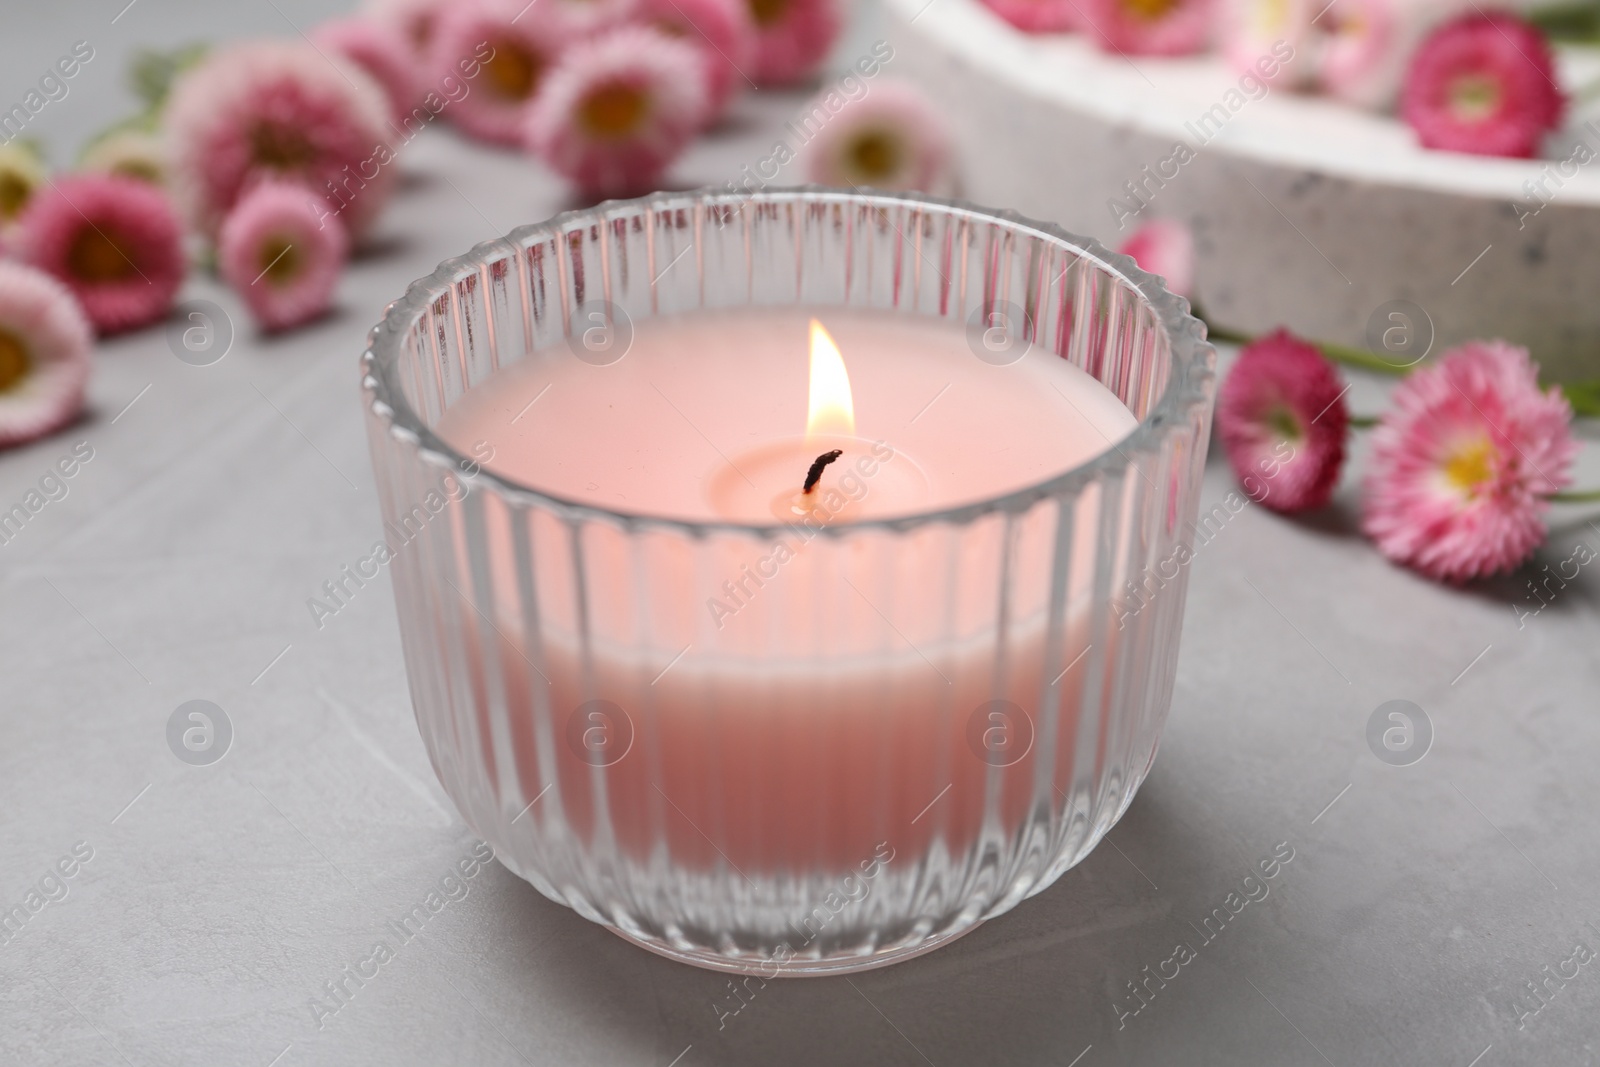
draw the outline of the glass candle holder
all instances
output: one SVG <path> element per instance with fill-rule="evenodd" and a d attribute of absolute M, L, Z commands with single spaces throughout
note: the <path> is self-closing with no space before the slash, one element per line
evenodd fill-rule
<path fill-rule="evenodd" d="M 695 965 L 762 975 L 836 973 L 880 966 L 936 948 L 1040 891 L 1084 857 L 1126 809 L 1152 762 L 1171 700 L 1200 476 L 1208 440 L 1215 354 L 1186 304 L 1122 254 L 1018 215 L 917 196 L 804 190 L 669 193 L 572 212 L 482 245 L 412 285 L 373 331 L 362 363 L 364 396 L 412 697 L 422 737 L 444 789 L 505 865 L 553 899 L 645 948 Z M 839 521 L 816 530 L 782 576 L 740 606 L 739 626 L 718 628 L 705 606 L 794 528 L 779 522 L 685 521 L 563 498 L 497 474 L 435 433 L 442 414 L 491 373 L 536 352 L 612 334 L 651 317 L 754 307 L 852 308 L 943 320 L 975 339 L 1041 347 L 1104 383 L 1138 419 L 1136 429 L 1088 462 L 988 500 L 885 520 Z"/>

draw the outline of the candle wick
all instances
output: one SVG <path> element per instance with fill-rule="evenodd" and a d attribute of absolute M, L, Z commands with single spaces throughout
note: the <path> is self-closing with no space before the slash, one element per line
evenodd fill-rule
<path fill-rule="evenodd" d="M 808 471 L 803 486 L 802 494 L 811 494 L 818 483 L 825 467 L 842 456 L 842 450 L 835 449 L 822 454 L 813 462 Z"/>

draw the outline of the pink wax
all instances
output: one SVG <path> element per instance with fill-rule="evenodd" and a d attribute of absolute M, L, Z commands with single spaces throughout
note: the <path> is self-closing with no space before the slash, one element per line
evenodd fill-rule
<path fill-rule="evenodd" d="M 734 311 L 639 321 L 631 348 L 621 360 L 603 367 L 580 361 L 563 345 L 512 364 L 479 384 L 447 411 L 436 428 L 441 437 L 462 447 L 483 439 L 496 449 L 490 469 L 555 495 L 613 509 L 691 520 L 770 521 L 769 496 L 800 482 L 821 448 L 806 449 L 809 312 L 787 309 Z M 1040 347 L 1006 366 L 977 358 L 964 331 L 941 321 L 886 313 L 829 310 L 818 313 L 842 353 L 853 393 L 858 445 L 823 475 L 822 488 L 834 484 L 875 440 L 888 443 L 897 457 L 873 476 L 855 519 L 901 515 L 968 503 L 1034 484 L 1097 455 L 1132 430 L 1137 421 L 1113 393 L 1088 374 Z M 716 492 L 728 472 L 742 472 L 758 485 L 751 500 Z M 787 457 L 769 458 L 774 446 L 789 445 Z"/>
<path fill-rule="evenodd" d="M 503 527 L 516 520 L 491 499 L 487 517 L 494 623 L 504 640 L 499 650 L 472 650 L 480 740 L 499 795 L 509 774 L 529 800 L 556 786 L 543 800 L 581 834 L 607 836 L 640 861 L 664 838 L 677 862 L 706 868 L 728 861 L 745 872 L 847 869 L 872 855 L 878 841 L 919 856 L 937 835 L 959 854 L 980 832 L 987 798 L 1011 826 L 1024 818 L 1038 760 L 1048 755 L 1062 788 L 1104 751 L 1074 752 L 1075 740 L 1081 708 L 1090 663 L 1116 660 L 1109 649 L 1072 670 L 1086 648 L 1101 497 L 1092 485 L 1064 518 L 1052 508 L 980 520 L 977 543 L 955 560 L 937 523 L 905 536 L 891 571 L 854 569 L 847 544 L 803 534 L 719 541 L 716 573 L 695 573 L 669 553 L 645 557 L 601 523 L 584 529 L 582 591 L 558 556 L 572 535 L 549 515 L 531 515 L 529 536 L 557 550 L 519 562 Z M 931 319 L 831 309 L 818 314 L 840 349 L 854 395 L 855 434 L 806 437 L 808 312 L 745 310 L 639 322 L 627 356 L 605 367 L 582 362 L 566 347 L 535 353 L 481 381 L 442 416 L 435 430 L 464 454 L 488 441 L 494 472 L 554 495 L 616 510 L 690 520 L 774 523 L 774 503 L 794 494 L 819 452 L 841 449 L 816 486 L 828 522 L 899 516 L 967 504 L 1041 482 L 1104 451 L 1135 427 L 1134 415 L 1101 383 L 1043 348 L 1001 367 L 976 358 L 964 330 Z M 595 699 L 621 706 L 631 747 L 614 761 L 585 761 L 566 726 Z M 973 721 L 991 701 L 1008 701 L 1028 716 L 1029 749 L 1000 762 L 973 751 Z M 1064 618 L 1047 620 L 1049 543 L 1061 521 L 1074 526 Z M 533 568 L 539 631 L 531 641 L 518 568 Z M 954 574 L 953 594 L 937 602 L 918 582 L 926 574 Z M 995 656 L 996 593 L 1006 574 L 1004 657 Z M 496 687 L 509 711 L 509 737 L 498 738 L 492 708 Z M 1032 741 L 1047 709 L 1059 725 Z"/>

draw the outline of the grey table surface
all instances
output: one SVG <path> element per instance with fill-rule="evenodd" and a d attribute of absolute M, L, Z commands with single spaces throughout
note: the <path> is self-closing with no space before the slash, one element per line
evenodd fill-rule
<path fill-rule="evenodd" d="M 305 601 L 379 535 L 357 390 L 356 356 L 381 307 L 444 257 L 568 205 L 562 188 L 527 162 L 433 130 L 406 149 L 404 186 L 342 285 L 335 315 L 281 339 L 258 337 L 229 293 L 197 273 L 184 293 L 230 310 L 238 332 L 228 356 L 206 368 L 179 362 L 159 329 L 101 344 L 88 418 L 51 439 L 0 455 L 0 509 L 9 508 L 81 441 L 94 456 L 0 554 L 0 912 L 56 896 L 0 945 L 0 1063 L 33 1065 L 702 1064 L 1425 1064 L 1457 1067 L 1600 1062 L 1600 927 L 1599 777 L 1600 581 L 1589 567 L 1533 616 L 1526 581 L 1600 539 L 1595 512 L 1558 512 L 1548 546 L 1523 574 L 1463 591 L 1437 586 L 1387 564 L 1357 535 L 1354 476 L 1325 513 L 1296 522 L 1246 506 L 1196 556 L 1171 719 L 1151 778 L 1109 839 L 1050 889 L 936 954 L 861 976 L 776 982 L 725 1018 L 727 979 L 636 950 L 491 863 L 370 979 L 355 985 L 346 972 L 477 843 L 434 780 L 411 715 L 391 594 L 381 578 L 318 629 Z M 316 16 L 312 0 L 211 7 L 189 0 L 22 6 L 6 0 L 0 49 L 0 101 L 15 98 L 75 39 L 92 39 L 98 57 L 39 124 L 61 149 L 119 114 L 121 58 L 134 44 L 283 32 Z M 721 183 L 766 153 L 797 95 L 746 99 L 730 126 L 696 148 L 671 175 L 675 184 Z M 193 698 L 216 702 L 233 725 L 227 756 L 204 767 L 179 762 L 166 740 L 173 710 Z M 1366 741 L 1369 717 L 1392 698 L 1416 702 L 1435 734 L 1425 757 L 1405 767 L 1383 763 Z M 1294 850 L 1262 899 L 1236 904 L 1259 860 Z M 1163 971 L 1181 942 L 1194 956 L 1137 999 L 1128 984 Z M 1224 500 L 1233 483 L 1214 454 L 1202 506 Z M 1354 407 L 1373 410 L 1382 385 L 1359 379 Z M 1214 938 L 1201 929 L 1217 907 L 1238 912 Z M 1591 441 L 1580 482 L 1600 481 Z M 332 1002 L 326 984 L 343 980 L 351 996 Z"/>

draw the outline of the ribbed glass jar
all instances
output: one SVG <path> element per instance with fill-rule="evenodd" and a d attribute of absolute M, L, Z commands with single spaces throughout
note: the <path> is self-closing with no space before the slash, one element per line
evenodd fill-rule
<path fill-rule="evenodd" d="M 877 966 L 932 949 L 1041 890 L 1084 856 L 1125 810 L 1153 759 L 1172 693 L 1193 526 L 1214 388 L 1214 353 L 1185 303 L 1124 257 L 1052 226 L 959 203 L 909 196 L 802 189 L 757 193 L 669 193 L 572 212 L 482 245 L 413 285 L 372 333 L 362 380 L 410 684 L 421 733 L 445 790 L 505 864 L 553 899 L 647 948 L 695 964 L 762 975 L 839 972 Z M 738 307 L 860 308 L 1012 329 L 1093 375 L 1132 409 L 1138 428 L 1092 461 L 1000 498 L 890 521 L 839 522 L 805 537 L 803 562 L 741 608 L 738 628 L 719 629 L 704 607 L 727 578 L 797 531 L 779 524 L 692 522 L 614 511 L 506 481 L 434 434 L 442 412 L 493 371 L 588 329 L 596 300 L 630 320 Z"/>

